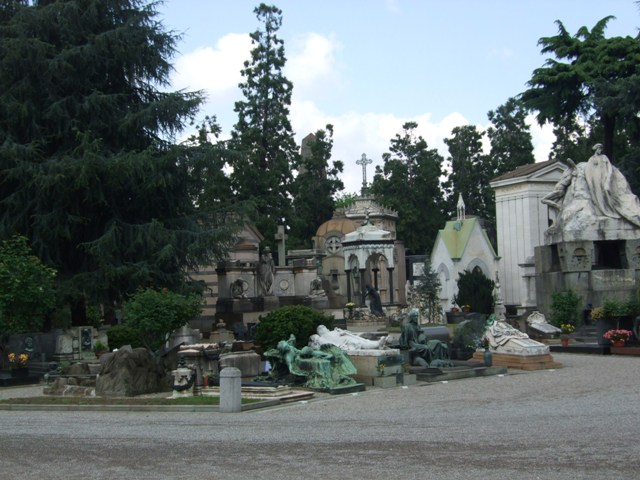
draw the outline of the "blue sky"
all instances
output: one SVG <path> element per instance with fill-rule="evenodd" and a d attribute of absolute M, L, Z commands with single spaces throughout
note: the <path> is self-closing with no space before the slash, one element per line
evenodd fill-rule
<path fill-rule="evenodd" d="M 487 112 L 496 108 L 525 89 L 534 69 L 543 65 L 545 59 L 537 43 L 540 37 L 556 35 L 558 29 L 554 21 L 559 19 L 573 36 L 582 25 L 590 29 L 602 18 L 612 15 L 605 36 L 635 36 L 640 25 L 640 6 L 632 0 L 280 0 L 266 3 L 275 5 L 283 11 L 283 24 L 278 36 L 285 41 L 287 64 L 285 75 L 295 84 L 290 117 L 297 141 L 330 123 L 334 126 L 333 158 L 345 162 L 343 178 L 347 192 L 359 191 L 363 172 L 355 163 L 363 153 L 374 161 L 367 174 L 370 182 L 374 166 L 382 164 L 382 154 L 388 150 L 390 141 L 407 121 L 416 121 L 430 148 L 437 148 L 446 159 L 448 152 L 442 140 L 449 137 L 453 127 L 473 123 L 483 130 L 488 126 Z M 201 115 L 216 115 L 226 138 L 237 118 L 233 108 L 234 102 L 242 98 L 237 85 L 242 79 L 239 71 L 251 48 L 248 34 L 262 27 L 252 11 L 260 1 L 236 0 L 167 0 L 159 8 L 159 18 L 166 28 L 182 35 L 174 62 L 173 88 L 205 91 L 208 98 Z M 545 160 L 553 138 L 549 128 L 539 128 L 534 124 L 532 132 L 537 160 Z"/>

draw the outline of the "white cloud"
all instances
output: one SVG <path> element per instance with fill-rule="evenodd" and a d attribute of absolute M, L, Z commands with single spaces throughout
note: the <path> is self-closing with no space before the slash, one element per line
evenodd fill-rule
<path fill-rule="evenodd" d="M 175 72 L 172 78 L 173 87 L 178 89 L 197 90 L 204 90 L 209 100 L 213 100 L 224 96 L 236 89 L 242 78 L 240 73 L 244 62 L 250 57 L 251 39 L 247 34 L 228 34 L 218 40 L 215 47 L 202 47 L 181 56 L 174 62 Z"/>
<path fill-rule="evenodd" d="M 553 133 L 553 128 L 548 122 L 542 126 L 539 125 L 534 116 L 529 114 L 526 119 L 527 124 L 529 124 L 531 128 L 532 142 L 534 146 L 534 152 L 535 162 L 547 161 L 551 150 L 552 146 L 556 139 L 555 135 Z"/>
<path fill-rule="evenodd" d="M 296 88 L 302 86 L 303 88 L 320 80 L 333 76 L 335 68 L 335 53 L 340 47 L 339 43 L 332 37 L 328 37 L 315 33 L 311 33 L 294 38 L 292 52 L 288 57 L 286 67 L 286 75 L 293 83 Z"/>

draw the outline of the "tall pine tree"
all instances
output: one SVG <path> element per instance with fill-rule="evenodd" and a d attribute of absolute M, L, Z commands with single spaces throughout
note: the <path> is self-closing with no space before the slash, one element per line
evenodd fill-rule
<path fill-rule="evenodd" d="M 200 93 L 166 91 L 176 37 L 164 30 L 156 17 L 155 4 L 136 0 L 38 0 L 0 3 L 0 234 L 5 238 L 15 233 L 26 235 L 40 258 L 59 272 L 59 292 L 72 308 L 74 324 L 83 324 L 87 301 L 113 305 L 140 286 L 154 286 L 181 289 L 189 285 L 185 272 L 221 254 L 225 241 L 220 229 L 212 228 L 199 218 L 193 200 L 187 150 L 169 141 L 195 113 L 202 100 Z"/>
<path fill-rule="evenodd" d="M 278 223 L 291 221 L 292 172 L 297 165 L 299 155 L 289 118 L 289 110 L 293 86 L 282 71 L 286 63 L 284 42 L 276 35 L 282 24 L 282 12 L 277 7 L 261 4 L 253 11 L 265 28 L 251 33 L 252 44 L 251 59 L 245 62 L 241 73 L 245 79 L 239 86 L 246 100 L 236 102 L 235 109 L 239 119 L 233 130 L 231 147 L 239 153 L 232 162 L 233 172 L 231 176 L 233 187 L 239 200 L 250 200 L 255 204 L 252 219 L 265 238 L 265 243 L 274 247 L 274 236 Z"/>

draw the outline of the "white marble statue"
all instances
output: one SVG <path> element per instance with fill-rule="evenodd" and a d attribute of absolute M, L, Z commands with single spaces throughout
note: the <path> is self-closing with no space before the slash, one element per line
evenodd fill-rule
<path fill-rule="evenodd" d="M 607 221 L 607 229 L 620 229 L 640 227 L 640 200 L 633 194 L 625 177 L 609 160 L 602 152 L 602 144 L 595 144 L 594 153 L 587 161 L 576 164 L 570 159 L 566 161 L 568 168 L 557 183 L 554 190 L 543 198 L 542 202 L 557 210 L 558 215 L 554 226 L 563 230 L 576 232 L 579 236 L 593 228 L 598 229 L 603 221 Z"/>
<path fill-rule="evenodd" d="M 330 331 L 325 325 L 319 325 L 317 329 L 317 333 L 311 336 L 309 342 L 309 346 L 318 348 L 324 344 L 331 344 L 336 346 L 345 351 L 362 350 L 374 350 L 383 349 L 386 341 L 386 336 L 377 341 L 366 339 L 349 331 L 338 328 Z"/>
<path fill-rule="evenodd" d="M 543 314 L 538 311 L 535 311 L 527 317 L 526 321 L 530 328 L 534 329 L 542 333 L 550 334 L 554 334 L 561 333 L 561 329 L 547 322 L 546 318 Z"/>
<path fill-rule="evenodd" d="M 488 318 L 484 335 L 489 341 L 490 347 L 493 352 L 514 355 L 541 355 L 549 353 L 549 347 L 542 343 L 533 340 L 525 333 L 509 325 L 503 317 L 494 314 Z"/>

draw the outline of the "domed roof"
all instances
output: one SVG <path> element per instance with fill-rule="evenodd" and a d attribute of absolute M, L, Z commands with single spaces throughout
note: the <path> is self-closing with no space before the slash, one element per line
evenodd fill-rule
<path fill-rule="evenodd" d="M 345 217 L 339 218 L 333 218 L 325 222 L 317 229 L 316 236 L 321 237 L 325 237 L 329 233 L 333 232 L 337 232 L 343 235 L 352 232 L 356 230 L 356 224 L 351 220 Z"/>

